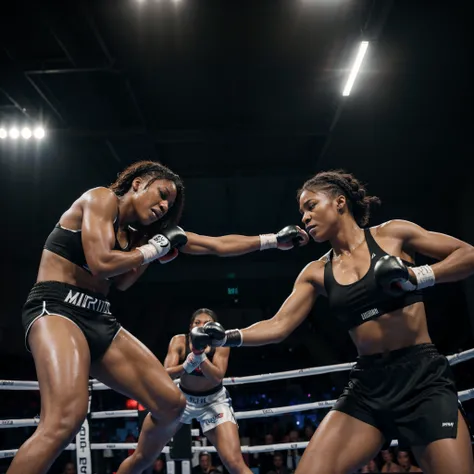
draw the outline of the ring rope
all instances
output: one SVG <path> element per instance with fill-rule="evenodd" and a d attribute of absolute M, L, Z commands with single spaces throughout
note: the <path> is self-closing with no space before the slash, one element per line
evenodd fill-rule
<path fill-rule="evenodd" d="M 242 377 L 228 377 L 223 379 L 223 385 L 235 385 L 249 383 L 254 383 L 316 375 L 351 370 L 356 362 L 315 367 L 311 368 L 306 368 L 295 370 Z M 0 380 L 0 390 L 37 390 L 39 385 L 37 381 L 28 381 Z M 456 365 L 460 363 L 474 358 L 474 349 L 470 349 L 462 352 L 447 356 L 450 365 Z M 111 388 L 96 380 L 91 380 L 92 390 L 108 390 Z M 174 381 L 179 383 L 179 380 Z"/>
<path fill-rule="evenodd" d="M 325 400 L 316 402 L 286 406 L 239 412 L 234 413 L 235 419 L 246 419 L 266 417 L 296 412 L 329 408 L 333 407 L 337 400 Z M 138 417 L 138 410 L 119 410 L 115 411 L 95 412 L 90 413 L 90 419 L 104 419 L 126 417 Z M 31 418 L 33 419 L 4 420 L 0 420 L 0 428 L 7 428 L 31 426 L 37 426 L 40 418 Z M 465 401 L 474 398 L 474 388 L 458 392 L 458 397 L 460 401 Z M 198 430 L 193 430 L 193 436 L 198 436 Z"/>
<path fill-rule="evenodd" d="M 333 365 L 243 377 L 230 377 L 223 380 L 224 385 L 232 385 L 263 382 L 273 380 L 277 380 L 351 370 L 355 363 L 346 363 Z M 235 413 L 236 419 L 246 419 L 273 416 L 283 414 L 332 407 L 337 400 L 328 400 L 318 402 L 248 411 Z M 270 445 L 248 446 L 241 446 L 242 453 L 250 453 L 274 451 L 292 449 L 304 449 L 309 442 L 283 443 Z M 39 386 L 37 381 L 0 380 L 0 390 L 38 390 Z M 120 410 L 116 411 L 110 411 L 89 413 L 91 418 L 100 419 L 127 417 L 138 417 L 138 410 Z M 39 422 L 39 417 L 23 419 L 0 420 L 0 429 L 18 427 L 37 426 Z M 119 449 L 136 449 L 137 443 L 90 443 L 90 450 Z M 452 366 L 470 359 L 474 357 L 474 348 L 446 357 Z M 464 401 L 474 398 L 474 388 L 458 392 L 459 401 Z M 0 450 L 0 459 L 14 457 L 19 449 Z M 91 390 L 109 390 L 109 387 L 95 380 L 91 380 L 90 385 Z M 192 447 L 192 452 L 216 452 L 215 448 L 211 446 L 199 447 Z M 76 444 L 69 444 L 64 450 L 76 450 Z M 199 430 L 192 430 L 192 436 L 199 436 Z M 399 441 L 393 440 L 390 446 L 397 446 Z M 169 447 L 165 446 L 162 452 L 169 453 Z"/>
<path fill-rule="evenodd" d="M 265 445 L 261 445 L 249 446 L 245 445 L 241 446 L 242 453 L 254 453 L 278 451 L 293 449 L 304 449 L 308 446 L 309 442 L 299 442 L 295 443 L 284 443 Z M 137 443 L 93 443 L 89 446 L 91 450 L 131 450 L 137 448 Z M 193 453 L 206 452 L 217 452 L 216 448 L 212 446 L 193 446 L 191 449 Z M 5 458 L 14 457 L 14 456 L 18 450 L 8 450 L 0 451 L 0 458 Z M 65 449 L 70 450 L 75 450 L 77 445 L 71 444 Z M 398 446 L 398 440 L 391 440 L 391 446 Z M 166 454 L 169 453 L 169 447 L 167 446 L 163 449 L 162 454 Z"/>

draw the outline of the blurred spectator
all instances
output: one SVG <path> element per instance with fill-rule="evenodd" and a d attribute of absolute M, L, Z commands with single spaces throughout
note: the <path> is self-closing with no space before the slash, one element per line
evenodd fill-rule
<path fill-rule="evenodd" d="M 217 472 L 215 468 L 212 466 L 211 461 L 211 457 L 209 453 L 203 452 L 199 454 L 199 465 L 193 468 L 192 470 L 192 474 L 210 474 L 214 472 Z"/>
<path fill-rule="evenodd" d="M 284 461 L 283 457 L 280 453 L 276 453 L 273 457 L 273 465 L 272 470 L 265 474 L 291 474 L 291 473 L 285 465 L 284 467 Z"/>
<path fill-rule="evenodd" d="M 375 459 L 371 460 L 366 465 L 362 467 L 361 472 L 362 473 L 378 473 L 379 471 L 379 469 L 375 460 Z"/>
<path fill-rule="evenodd" d="M 423 472 L 420 468 L 413 465 L 410 454 L 409 452 L 401 450 L 399 450 L 397 454 L 397 458 L 398 464 L 402 467 L 401 472 Z"/>
<path fill-rule="evenodd" d="M 381 472 L 383 473 L 398 472 L 402 472 L 402 470 L 400 466 L 396 463 L 395 464 L 393 453 L 390 449 L 386 449 L 381 451 L 381 455 L 384 463 Z"/>
<path fill-rule="evenodd" d="M 166 464 L 164 460 L 161 457 L 157 459 L 156 460 L 153 465 L 152 469 L 152 474 L 166 474 Z"/>
<path fill-rule="evenodd" d="M 315 430 L 314 426 L 309 424 L 304 427 L 304 441 L 308 441 L 309 442 L 314 434 Z"/>
<path fill-rule="evenodd" d="M 286 464 L 290 472 L 295 471 L 299 463 L 305 449 L 289 449 L 286 454 Z M 300 440 L 299 432 L 296 430 L 291 430 L 288 434 L 288 442 L 293 443 L 298 443 Z"/>
<path fill-rule="evenodd" d="M 269 452 L 255 453 L 252 462 L 252 467 L 259 467 L 260 473 L 265 474 L 273 469 L 273 461 L 274 451 Z M 267 433 L 264 438 L 264 445 L 271 445 L 275 442 L 273 434 Z"/>
<path fill-rule="evenodd" d="M 77 474 L 77 471 L 74 463 L 73 462 L 70 462 L 66 463 L 62 472 L 62 474 Z"/>

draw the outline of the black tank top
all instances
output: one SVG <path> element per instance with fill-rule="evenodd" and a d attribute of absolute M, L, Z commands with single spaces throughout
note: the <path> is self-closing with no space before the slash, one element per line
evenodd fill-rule
<path fill-rule="evenodd" d="M 185 334 L 185 353 L 184 358 L 182 362 L 186 359 L 188 355 L 191 351 L 190 349 L 189 338 L 189 334 Z M 197 367 L 194 371 L 187 375 L 201 376 L 205 376 L 204 375 L 199 367 Z M 210 362 L 212 362 L 214 354 L 215 354 L 215 349 L 216 348 L 212 347 L 210 352 L 206 353 L 206 355 Z"/>
<path fill-rule="evenodd" d="M 90 273 L 87 263 L 82 244 L 81 230 L 73 230 L 62 227 L 58 222 L 53 230 L 49 235 L 45 243 L 44 248 L 66 259 Z M 130 232 L 128 238 L 128 245 L 123 249 L 116 238 L 115 244 L 113 250 L 128 251 L 130 247 Z M 118 215 L 114 222 L 114 233 L 116 236 L 118 229 Z"/>
<path fill-rule="evenodd" d="M 388 296 L 377 284 L 374 275 L 374 265 L 381 257 L 389 255 L 378 246 L 369 229 L 364 229 L 365 237 L 371 258 L 371 262 L 368 272 L 358 281 L 348 285 L 342 285 L 336 282 L 333 273 L 332 262 L 333 250 L 329 254 L 329 258 L 325 265 L 324 272 L 324 285 L 328 298 L 331 311 L 347 330 L 351 329 L 380 316 L 423 300 L 421 289 L 406 293 L 399 297 Z M 408 266 L 413 266 L 411 262 L 403 261 Z"/>

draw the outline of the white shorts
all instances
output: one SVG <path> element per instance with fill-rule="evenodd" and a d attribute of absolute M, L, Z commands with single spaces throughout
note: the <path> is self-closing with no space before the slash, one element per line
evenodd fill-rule
<path fill-rule="evenodd" d="M 180 421 L 184 424 L 190 424 L 193 418 L 200 422 L 203 433 L 213 429 L 219 425 L 227 422 L 231 422 L 237 424 L 232 406 L 232 401 L 226 388 L 222 387 L 214 393 L 202 396 L 195 394 L 192 395 L 181 389 L 187 401 L 185 410 Z"/>

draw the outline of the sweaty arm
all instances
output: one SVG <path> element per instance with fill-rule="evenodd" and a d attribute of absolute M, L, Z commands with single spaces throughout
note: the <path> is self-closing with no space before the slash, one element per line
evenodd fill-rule
<path fill-rule="evenodd" d="M 242 255 L 256 251 L 277 248 L 283 250 L 288 250 L 294 247 L 295 245 L 302 246 L 308 243 L 309 238 L 305 231 L 296 226 L 291 225 L 284 228 L 275 234 L 263 234 L 258 236 L 228 235 L 217 237 L 206 236 L 190 232 L 185 232 L 188 239 L 187 244 L 179 250 L 182 252 L 195 255 L 215 255 L 225 257 L 237 256 Z"/>
<path fill-rule="evenodd" d="M 169 346 L 167 355 L 164 362 L 164 367 L 172 379 L 178 378 L 185 372 L 184 369 L 183 364 L 179 364 L 180 357 L 185 339 L 185 335 L 175 335 L 171 340 Z"/>
<path fill-rule="evenodd" d="M 259 346 L 274 343 L 279 343 L 295 330 L 306 318 L 315 302 L 319 291 L 311 275 L 319 268 L 325 266 L 321 260 L 308 264 L 298 277 L 294 285 L 293 291 L 283 304 L 275 316 L 271 319 L 260 321 L 249 327 L 241 330 L 243 341 L 243 346 Z"/>
<path fill-rule="evenodd" d="M 402 243 L 402 248 L 408 251 L 413 251 L 438 260 L 438 262 L 430 266 L 433 273 L 435 282 L 440 283 L 455 282 L 466 278 L 474 274 L 474 247 L 467 243 L 451 236 L 445 234 L 429 231 L 409 221 L 395 220 L 387 223 L 384 230 L 389 235 L 400 239 Z M 408 270 L 413 273 L 413 268 Z"/>
<path fill-rule="evenodd" d="M 206 378 L 218 384 L 221 382 L 224 377 L 227 370 L 228 363 L 230 352 L 230 348 L 226 347 L 218 347 L 215 351 L 212 362 L 208 359 L 204 360 L 200 366 L 201 371 Z"/>
<path fill-rule="evenodd" d="M 228 235 L 219 237 L 213 237 L 201 235 L 190 232 L 186 232 L 186 236 L 188 237 L 188 241 L 186 245 L 180 249 L 180 252 L 195 255 L 237 256 L 255 251 L 260 250 L 260 240 L 259 236 Z"/>
<path fill-rule="evenodd" d="M 113 250 L 115 245 L 115 233 L 113 223 L 117 215 L 117 198 L 113 192 L 106 188 L 97 188 L 86 193 L 83 205 L 82 234 L 82 243 L 88 267 L 93 275 L 104 279 L 113 277 L 122 274 L 167 254 L 171 247 L 169 240 L 162 235 L 154 236 L 148 243 L 128 252 Z"/>

